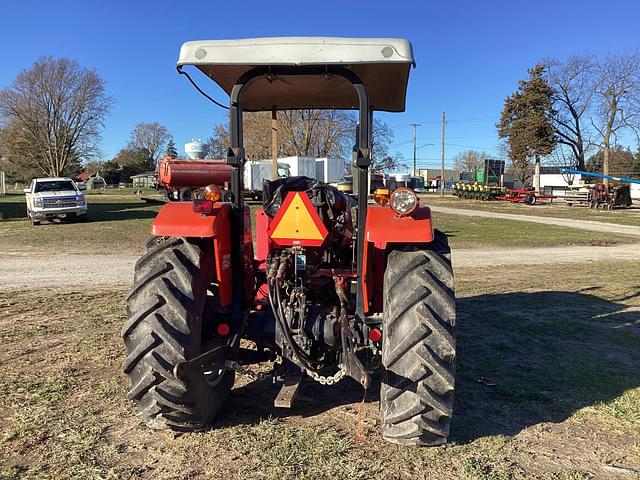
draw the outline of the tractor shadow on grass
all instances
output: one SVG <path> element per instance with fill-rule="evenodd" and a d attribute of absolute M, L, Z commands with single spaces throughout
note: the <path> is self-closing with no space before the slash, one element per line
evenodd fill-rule
<path fill-rule="evenodd" d="M 480 295 L 461 299 L 458 305 L 458 352 L 456 401 L 451 440 L 461 444 L 488 435 L 514 435 L 529 426 L 545 422 L 561 422 L 582 408 L 614 400 L 627 390 L 640 386 L 640 310 L 621 303 L 640 296 L 640 287 L 635 292 L 611 301 L 599 298 L 597 289 L 587 289 L 577 292 L 548 291 Z M 478 381 L 484 378 L 496 381 L 496 386 L 488 386 Z"/>
<path fill-rule="evenodd" d="M 640 385 L 640 311 L 618 302 L 640 297 L 640 286 L 638 291 L 612 301 L 599 298 L 596 292 L 522 292 L 480 295 L 458 299 L 458 350 L 456 400 L 450 442 L 466 443 L 480 437 L 491 435 L 515 435 L 522 430 L 538 423 L 563 421 L 582 408 L 614 400 L 627 390 Z M 266 380 L 248 383 L 232 391 L 231 406 L 222 417 L 219 425 L 252 424 L 269 417 L 314 416 L 339 406 L 357 404 L 363 400 L 363 389 L 349 378 L 332 387 L 320 385 L 309 380 L 304 382 L 292 410 L 277 409 L 272 406 L 279 387 Z M 379 381 L 375 378 L 366 398 L 366 402 L 378 402 Z M 496 381 L 496 386 L 486 386 L 478 381 L 482 377 Z M 368 405 L 368 412 L 377 411 L 377 405 Z"/>

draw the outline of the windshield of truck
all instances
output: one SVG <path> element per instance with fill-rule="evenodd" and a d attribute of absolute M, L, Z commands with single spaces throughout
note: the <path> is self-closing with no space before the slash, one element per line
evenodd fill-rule
<path fill-rule="evenodd" d="M 410 181 L 410 185 L 412 189 L 424 189 L 425 185 L 424 178 L 422 177 L 411 177 Z"/>
<path fill-rule="evenodd" d="M 282 178 L 284 177 L 288 177 L 290 176 L 290 172 L 288 168 L 278 167 L 278 177 Z"/>
<path fill-rule="evenodd" d="M 74 184 L 69 180 L 60 180 L 58 181 L 50 181 L 36 182 L 35 187 L 34 193 L 46 192 L 65 191 L 72 190 L 76 190 Z"/>

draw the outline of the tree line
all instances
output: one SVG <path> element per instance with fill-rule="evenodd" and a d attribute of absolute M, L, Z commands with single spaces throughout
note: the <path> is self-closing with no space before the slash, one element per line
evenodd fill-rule
<path fill-rule="evenodd" d="M 294 156 L 335 157 L 350 158 L 355 141 L 357 122 L 354 115 L 350 112 L 341 110 L 324 110 L 304 109 L 278 111 L 278 157 Z M 272 117 L 270 112 L 246 112 L 244 116 L 243 129 L 245 154 L 247 159 L 254 160 L 270 159 L 272 155 Z M 392 130 L 385 122 L 375 118 L 372 133 L 372 167 L 374 171 L 392 170 L 404 166 L 402 156 L 397 153 L 391 155 L 390 150 L 394 135 Z M 228 123 L 221 123 L 214 126 L 212 135 L 206 142 L 208 156 L 212 158 L 224 158 L 230 142 Z"/>
<path fill-rule="evenodd" d="M 12 84 L 0 90 L 0 167 L 8 172 L 10 179 L 25 182 L 36 176 L 72 176 L 84 169 L 92 173 L 99 172 L 108 183 L 129 182 L 132 175 L 154 169 L 157 161 L 163 155 L 178 156 L 174 140 L 166 127 L 157 122 L 141 123 L 135 126 L 126 145 L 109 161 L 100 160 L 99 144 L 105 120 L 114 105 L 114 99 L 106 93 L 105 81 L 94 70 L 85 68 L 75 61 L 64 58 L 44 57 L 37 60 L 31 67 L 20 72 Z M 278 111 L 279 156 L 327 156 L 350 157 L 357 127 L 355 117 L 349 112 L 334 110 L 307 110 Z M 245 113 L 244 124 L 245 150 L 248 159 L 271 159 L 271 117 L 269 112 Z M 372 148 L 374 170 L 392 170 L 403 165 L 401 154 L 391 155 L 389 151 L 394 135 L 390 126 L 376 118 L 373 129 Z M 206 144 L 209 158 L 224 158 L 229 144 L 229 132 L 226 124 L 216 124 Z"/>
<path fill-rule="evenodd" d="M 613 174 L 640 175 L 640 50 L 623 54 L 611 54 L 603 58 L 585 54 L 574 55 L 565 60 L 547 59 L 530 68 L 528 78 L 520 81 L 517 91 L 506 98 L 497 128 L 506 153 L 511 162 L 511 169 L 516 179 L 525 183 L 531 178 L 534 164 L 542 159 L 553 165 Z M 619 141 L 626 136 L 633 136 L 638 142 L 639 151 L 635 155 L 627 148 L 623 148 Z"/>

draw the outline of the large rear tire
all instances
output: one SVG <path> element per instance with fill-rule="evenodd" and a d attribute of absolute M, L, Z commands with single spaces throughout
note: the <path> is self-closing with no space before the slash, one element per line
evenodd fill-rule
<path fill-rule="evenodd" d="M 128 354 L 122 370 L 130 377 L 132 387 L 127 396 L 136 403 L 137 409 L 148 426 L 158 429 L 168 428 L 179 431 L 201 430 L 209 424 L 224 404 L 234 381 L 233 371 L 227 371 L 214 378 L 200 373 L 191 375 L 186 379 L 178 379 L 173 372 L 177 363 L 192 359 L 202 353 L 207 339 L 203 338 L 203 319 L 213 264 L 212 249 L 198 239 L 169 237 L 152 239 L 148 245 L 147 253 L 136 263 L 134 285 L 127 298 L 128 320 L 121 331 Z"/>
<path fill-rule="evenodd" d="M 454 281 L 447 238 L 442 232 L 436 231 L 436 237 L 433 243 L 421 249 L 395 250 L 389 254 L 384 279 L 383 346 L 382 361 L 384 367 L 380 399 L 381 420 L 384 440 L 401 445 L 431 446 L 445 443 L 449 434 L 453 407 L 456 345 L 455 332 L 455 304 Z"/>

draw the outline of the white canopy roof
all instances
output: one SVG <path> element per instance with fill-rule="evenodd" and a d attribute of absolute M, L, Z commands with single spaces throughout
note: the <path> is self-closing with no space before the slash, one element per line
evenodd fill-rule
<path fill-rule="evenodd" d="M 409 70 L 415 63 L 410 42 L 404 39 L 382 38 L 296 37 L 275 37 L 237 40 L 208 40 L 185 42 L 181 48 L 178 65 L 194 65 L 217 83 L 230 95 L 233 86 L 242 75 L 254 67 L 263 66 L 284 67 L 307 66 L 341 66 L 350 70 L 359 77 L 367 89 L 370 105 L 374 110 L 395 111 L 404 111 Z M 302 76 L 287 75 L 269 78 L 265 77 L 256 79 L 244 90 L 242 100 L 243 108 L 250 111 L 271 110 L 274 105 L 279 109 L 314 108 L 336 108 L 347 109 L 358 108 L 358 100 L 354 88 L 344 79 L 332 75 Z"/>

